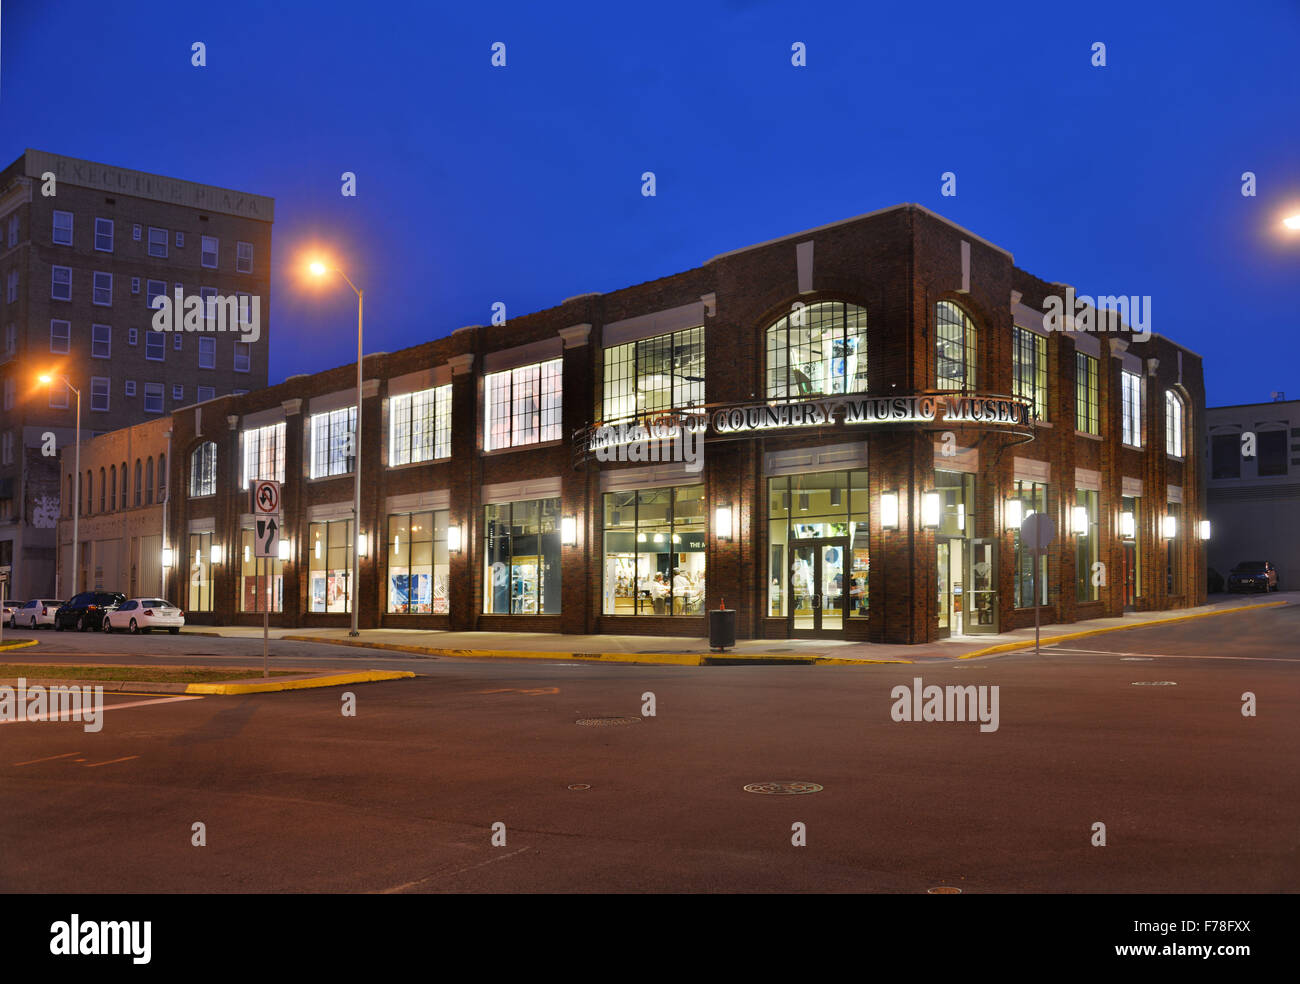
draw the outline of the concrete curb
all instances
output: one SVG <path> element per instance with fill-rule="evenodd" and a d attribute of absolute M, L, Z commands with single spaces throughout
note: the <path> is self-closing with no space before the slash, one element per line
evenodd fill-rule
<path fill-rule="evenodd" d="M 183 693 L 198 695 L 241 695 L 329 687 L 343 685 L 413 678 L 417 675 L 408 671 L 360 671 L 294 680 L 268 680 L 255 682 L 193 683 L 187 685 Z"/>
<path fill-rule="evenodd" d="M 914 661 L 901 659 L 851 659 L 794 653 L 782 654 L 706 653 L 625 653 L 436 648 L 301 635 L 285 635 L 283 640 L 400 652 L 416 656 L 464 659 L 524 659 L 691 666 L 763 664 L 792 665 L 848 665 L 910 663 Z"/>
<path fill-rule="evenodd" d="M 19 640 L 11 642 L 0 643 L 0 652 L 35 646 L 39 644 L 39 640 Z"/>
<path fill-rule="evenodd" d="M 1122 631 L 1174 624 L 1204 618 L 1231 614 L 1259 609 L 1281 607 L 1290 603 L 1282 601 L 1236 607 L 1123 625 L 1108 626 L 1048 637 L 1041 639 L 1041 645 L 1055 644 L 1064 641 L 1118 631 Z M 1023 649 L 1032 644 L 1032 640 L 1002 644 L 955 657 L 957 659 L 969 659 Z"/>

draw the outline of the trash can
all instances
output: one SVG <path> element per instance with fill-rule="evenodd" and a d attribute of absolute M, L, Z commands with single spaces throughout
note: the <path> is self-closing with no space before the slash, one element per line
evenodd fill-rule
<path fill-rule="evenodd" d="M 735 609 L 713 609 L 708 612 L 709 643 L 710 649 L 720 651 L 724 650 L 729 647 L 734 648 L 735 644 L 735 635 L 736 613 Z"/>

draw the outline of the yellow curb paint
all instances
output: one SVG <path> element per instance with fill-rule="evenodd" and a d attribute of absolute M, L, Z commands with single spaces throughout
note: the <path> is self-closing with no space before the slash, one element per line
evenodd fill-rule
<path fill-rule="evenodd" d="M 1117 631 L 1123 631 L 1184 622 L 1209 617 L 1260 609 L 1284 606 L 1289 603 L 1280 601 L 1268 603 L 1216 610 L 1123 625 L 1109 626 L 1049 637 L 1041 639 L 1041 645 L 1045 645 Z M 1022 649 L 1033 643 L 1022 640 L 1012 643 L 1002 644 L 958 656 L 957 659 L 967 659 Z"/>
<path fill-rule="evenodd" d="M 268 681 L 252 683 L 216 683 L 187 685 L 185 693 L 203 695 L 239 695 L 327 687 L 350 684 L 386 681 L 416 677 L 414 673 L 407 671 L 363 671 L 287 681 Z"/>
<path fill-rule="evenodd" d="M 13 642 L 0 643 L 0 651 L 5 651 L 29 647 L 38 645 L 39 640 L 22 640 Z"/>

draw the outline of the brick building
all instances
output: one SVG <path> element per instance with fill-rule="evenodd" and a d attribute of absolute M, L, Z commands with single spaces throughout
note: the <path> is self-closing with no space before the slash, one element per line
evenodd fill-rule
<path fill-rule="evenodd" d="M 499 326 L 473 326 L 401 352 L 366 357 L 363 385 L 360 625 L 415 628 L 704 635 L 706 608 L 735 607 L 741 637 L 830 636 L 901 644 L 1012 628 L 1033 622 L 1033 562 L 1019 542 L 1018 517 L 1036 512 L 1051 516 L 1058 533 L 1038 573 L 1045 622 L 1195 605 L 1204 600 L 1203 496 L 1204 397 L 1200 357 L 1159 336 L 1051 330 L 1043 302 L 1066 291 L 1017 269 L 1010 254 L 918 206 L 907 204 L 718 256 L 696 269 L 609 293 L 583 295 Z M 342 367 L 174 413 L 166 541 L 184 560 L 168 573 L 168 591 L 195 623 L 258 623 L 258 604 L 284 608 L 273 625 L 346 625 L 351 595 L 355 366 Z M 253 525 L 246 486 L 251 477 L 283 480 L 286 552 L 263 578 L 249 559 Z M 616 423 L 649 422 L 677 442 L 670 449 Z"/>
<path fill-rule="evenodd" d="M 54 590 L 56 520 L 61 511 L 56 449 L 70 447 L 74 440 L 76 398 L 64 384 L 40 385 L 40 374 L 63 376 L 81 393 L 82 440 L 139 422 L 166 417 L 173 409 L 217 396 L 263 388 L 267 381 L 271 231 L 274 201 L 263 197 L 28 149 L 0 173 L 0 381 L 4 391 L 0 422 L 0 564 L 12 564 L 16 597 L 43 596 Z M 247 296 L 250 317 L 257 297 L 258 337 L 220 332 L 166 333 L 152 331 L 151 297 L 173 296 L 178 288 L 184 296 Z"/>

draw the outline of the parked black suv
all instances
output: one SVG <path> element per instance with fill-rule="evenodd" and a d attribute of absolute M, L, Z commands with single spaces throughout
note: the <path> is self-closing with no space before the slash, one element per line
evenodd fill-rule
<path fill-rule="evenodd" d="M 105 613 L 120 606 L 126 599 L 124 594 L 114 592 L 93 591 L 77 594 L 55 612 L 54 627 L 56 631 L 75 628 L 80 631 L 101 629 Z"/>
<path fill-rule="evenodd" d="M 1227 581 L 1227 592 L 1247 591 L 1266 592 L 1278 590 L 1279 586 L 1276 568 L 1268 561 L 1248 561 L 1239 563 L 1230 571 Z"/>

